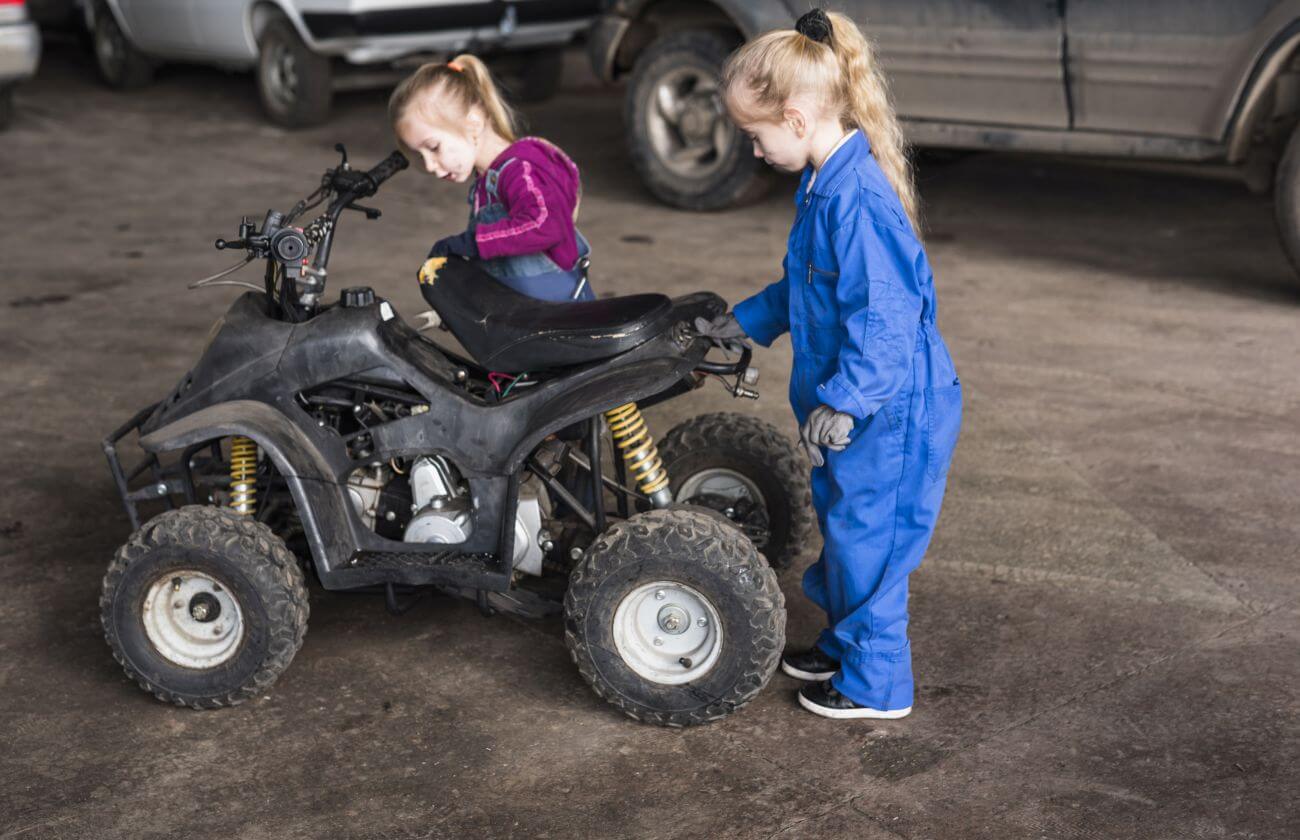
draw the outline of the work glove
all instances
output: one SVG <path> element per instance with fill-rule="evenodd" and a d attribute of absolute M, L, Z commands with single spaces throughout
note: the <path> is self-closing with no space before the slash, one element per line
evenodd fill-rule
<path fill-rule="evenodd" d="M 819 448 L 823 446 L 835 451 L 841 451 L 848 445 L 854 422 L 854 417 L 823 404 L 814 408 L 800 429 L 800 441 L 814 467 L 824 466 L 825 458 Z"/>
<path fill-rule="evenodd" d="M 438 240 L 433 246 L 428 254 L 430 258 L 437 257 L 458 256 L 466 258 L 478 258 L 477 244 L 473 233 L 467 230 L 461 233 Z"/>
<path fill-rule="evenodd" d="M 447 257 L 431 257 L 422 264 L 417 276 L 418 282 L 422 285 L 431 285 L 435 282 L 439 272 L 447 262 Z"/>
<path fill-rule="evenodd" d="M 698 333 L 702 336 L 708 337 L 720 343 L 728 342 L 745 339 L 746 335 L 735 316 L 729 312 L 709 320 L 701 316 L 695 319 L 695 327 Z"/>

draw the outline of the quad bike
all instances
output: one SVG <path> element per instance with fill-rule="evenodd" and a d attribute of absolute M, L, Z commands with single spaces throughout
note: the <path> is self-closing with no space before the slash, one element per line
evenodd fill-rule
<path fill-rule="evenodd" d="M 160 700 L 199 709 L 237 704 L 267 689 L 287 667 L 303 641 L 309 609 L 305 573 L 327 590 L 374 591 L 396 614 L 430 589 L 474 599 L 486 614 L 500 610 L 534 617 L 563 612 L 566 644 L 580 672 L 597 694 L 638 720 L 678 727 L 718 719 L 749 702 L 770 679 L 783 646 L 785 608 L 774 571 L 797 555 L 811 527 L 807 466 L 786 437 L 745 414 L 705 414 L 679 425 L 657 447 L 639 409 L 719 380 L 737 396 L 756 396 L 748 346 L 734 359 L 693 330 L 694 319 L 724 312 L 725 302 L 709 292 L 676 298 L 646 294 L 580 303 L 549 303 L 521 296 L 464 259 L 446 261 L 430 287 L 435 310 L 466 356 L 410 326 L 368 287 L 348 287 L 335 302 L 324 301 L 330 250 L 344 209 L 378 218 L 379 211 L 358 204 L 408 164 L 398 152 L 367 172 L 344 161 L 324 174 L 319 188 L 284 215 L 271 210 L 258 225 L 245 217 L 236 240 L 216 242 L 266 264 L 262 284 L 228 279 L 234 268 L 193 285 L 249 285 L 213 327 L 197 362 L 164 399 L 145 408 L 103 441 L 109 465 L 135 531 L 117 553 L 104 579 L 100 604 L 107 641 L 129 676 Z M 133 432 L 145 457 L 124 467 L 119 448 Z M 302 227 L 295 220 L 323 204 L 321 215 Z M 142 523 L 142 508 L 163 509 Z"/>

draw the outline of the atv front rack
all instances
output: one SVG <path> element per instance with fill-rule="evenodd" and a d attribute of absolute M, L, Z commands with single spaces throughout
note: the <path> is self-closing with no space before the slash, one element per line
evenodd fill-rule
<path fill-rule="evenodd" d="M 140 428 L 154 412 L 160 403 L 154 403 L 144 408 L 103 440 L 101 444 L 112 475 L 133 529 L 138 529 L 143 521 L 138 505 L 143 502 L 162 501 L 169 510 L 177 508 L 172 496 L 183 496 L 187 504 L 197 503 L 193 480 L 190 474 L 189 463 L 195 453 L 210 444 L 204 443 L 184 451 L 178 465 L 171 468 L 164 467 L 156 454 L 148 453 L 142 461 L 129 469 L 124 468 L 119 451 L 119 443 L 133 432 L 138 433 Z M 148 472 L 152 481 L 134 489 L 130 486 Z"/>

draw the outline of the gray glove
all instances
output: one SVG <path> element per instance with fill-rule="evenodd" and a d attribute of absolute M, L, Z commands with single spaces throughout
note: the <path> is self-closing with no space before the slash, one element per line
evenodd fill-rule
<path fill-rule="evenodd" d="M 814 467 L 824 466 L 825 459 L 820 449 L 823 446 L 835 451 L 841 451 L 848 445 L 855 420 L 851 415 L 837 411 L 827 405 L 818 405 L 810 414 L 800 430 L 800 441 Z"/>
<path fill-rule="evenodd" d="M 710 320 L 700 317 L 695 318 L 695 328 L 700 335 L 713 339 L 719 343 L 738 340 L 746 338 L 746 334 L 733 314 L 729 312 Z"/>

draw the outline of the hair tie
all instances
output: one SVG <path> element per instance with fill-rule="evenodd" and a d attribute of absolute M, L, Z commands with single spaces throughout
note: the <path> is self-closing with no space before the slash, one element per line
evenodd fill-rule
<path fill-rule="evenodd" d="M 446 66 L 452 70 L 458 73 L 463 72 L 463 66 L 453 60 L 448 62 Z"/>
<path fill-rule="evenodd" d="M 800 17 L 795 24 L 795 31 L 817 43 L 828 44 L 832 34 L 832 27 L 830 19 L 821 8 L 814 8 Z"/>

